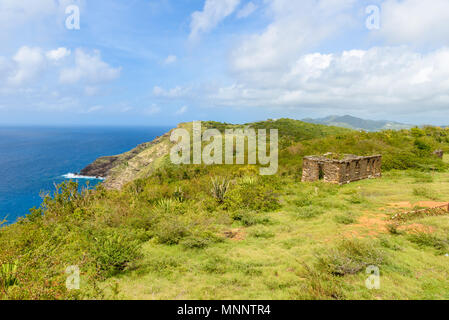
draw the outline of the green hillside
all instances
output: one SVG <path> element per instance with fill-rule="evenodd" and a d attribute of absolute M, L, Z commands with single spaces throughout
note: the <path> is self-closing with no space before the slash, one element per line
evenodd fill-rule
<path fill-rule="evenodd" d="M 47 195 L 41 208 L 31 210 L 29 215 L 17 223 L 0 228 L 0 295 L 1 299 L 449 299 L 449 270 L 445 254 L 449 252 L 449 223 L 446 216 L 424 216 L 394 225 L 390 219 L 395 213 L 436 202 L 448 201 L 449 187 L 448 163 L 433 155 L 435 149 L 449 150 L 449 129 L 430 127 L 407 130 L 366 133 L 284 119 L 241 125 L 204 122 L 203 127 L 221 129 L 243 127 L 280 129 L 279 172 L 272 176 L 260 176 L 256 165 L 189 165 L 175 166 L 168 160 L 167 151 L 171 145 L 166 135 L 127 154 L 110 170 L 107 181 L 93 190 L 79 191 L 76 182 L 65 183 Z M 358 181 L 344 186 L 301 182 L 302 156 L 327 152 L 367 155 L 380 152 L 383 156 L 383 179 Z M 365 268 L 374 264 L 382 270 L 382 288 L 370 291 L 365 285 Z M 81 273 L 81 290 L 67 290 L 65 269 L 70 266 L 77 266 Z M 187 123 L 180 126 L 191 130 L 191 124 Z"/>
<path fill-rule="evenodd" d="M 310 123 L 320 124 L 332 126 L 342 127 L 357 130 L 372 131 L 391 130 L 411 129 L 414 126 L 406 124 L 390 121 L 381 120 L 379 121 L 371 120 L 367 120 L 347 115 L 343 116 L 329 116 L 324 118 L 316 119 L 304 119 L 303 121 Z"/>

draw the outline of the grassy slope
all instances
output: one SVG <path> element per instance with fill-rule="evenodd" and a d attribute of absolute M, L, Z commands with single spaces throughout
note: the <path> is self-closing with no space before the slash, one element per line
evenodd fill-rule
<path fill-rule="evenodd" d="M 238 229 L 243 238 L 236 240 L 231 239 L 204 249 L 186 249 L 181 246 L 167 246 L 150 241 L 144 245 L 144 257 L 135 270 L 107 281 L 108 286 L 117 282 L 122 298 L 141 299 L 311 299 L 320 298 L 331 299 L 337 297 L 352 299 L 449 299 L 449 258 L 442 253 L 449 253 L 449 247 L 439 253 L 435 248 L 426 246 L 422 247 L 410 241 L 408 236 L 413 230 L 397 236 L 388 232 L 385 225 L 390 214 L 397 210 L 388 208 L 388 204 L 403 201 L 417 202 L 428 199 L 421 196 L 415 196 L 413 190 L 420 187 L 435 191 L 434 196 L 438 199 L 447 201 L 449 193 L 449 173 L 441 173 L 428 176 L 428 183 L 421 183 L 422 175 L 415 172 L 397 172 L 389 172 L 383 179 L 363 181 L 340 187 L 328 186 L 320 183 L 303 185 L 293 181 L 284 181 L 282 200 L 285 204 L 281 210 L 262 215 L 270 222 L 247 227 L 236 221 L 228 229 Z M 304 263 L 315 269 L 316 255 L 325 252 L 341 239 L 368 239 L 384 252 L 387 261 L 381 265 L 381 290 L 368 290 L 365 286 L 366 275 L 362 272 L 342 277 L 326 275 L 316 278 L 305 270 Z M 434 234 L 447 241 L 449 232 L 449 216 L 416 219 L 403 225 L 423 230 L 428 226 Z M 314 195 L 313 205 L 306 210 L 316 210 L 317 217 L 304 218 L 305 208 L 294 204 L 303 199 L 304 192 Z M 341 217 L 351 217 L 347 221 Z"/>
<path fill-rule="evenodd" d="M 199 299 L 245 298 L 250 299 L 386 299 L 449 298 L 447 258 L 444 254 L 449 252 L 449 221 L 447 216 L 420 219 L 407 223 L 415 229 L 401 229 L 398 235 L 389 233 L 386 227 L 388 217 L 398 210 L 388 207 L 389 203 L 402 201 L 449 200 L 449 174 L 444 163 L 431 155 L 433 148 L 448 149 L 448 131 L 435 128 L 399 132 L 361 133 L 335 128 L 312 126 L 286 119 L 252 125 L 263 128 L 279 128 L 281 136 L 280 169 L 278 176 L 260 178 L 254 166 L 172 166 L 162 158 L 154 159 L 161 162 L 149 172 L 138 170 L 132 177 L 142 177 L 125 185 L 121 191 L 99 189 L 78 194 L 76 185 L 69 184 L 47 199 L 42 210 L 33 210 L 27 218 L 16 224 L 0 229 L 0 265 L 17 265 L 17 272 L 12 274 L 18 283 L 6 286 L 3 280 L 12 273 L 0 273 L 0 297 L 12 299 L 94 298 Z M 382 179 L 363 181 L 340 187 L 321 183 L 306 184 L 299 182 L 302 156 L 323 151 L 366 154 L 376 151 L 384 154 L 384 169 L 415 169 L 387 171 Z M 228 176 L 233 182 L 223 202 L 216 201 L 211 194 L 211 178 Z M 66 291 L 64 268 L 78 264 L 82 273 L 81 291 Z M 365 267 L 370 264 L 380 265 L 382 290 L 365 289 Z M 217 127 L 216 122 L 205 126 Z"/>

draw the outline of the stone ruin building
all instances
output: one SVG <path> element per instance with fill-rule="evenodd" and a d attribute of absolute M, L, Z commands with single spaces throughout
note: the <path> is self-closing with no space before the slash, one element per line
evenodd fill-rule
<path fill-rule="evenodd" d="M 343 184 L 364 179 L 375 178 L 381 177 L 382 156 L 380 155 L 367 156 L 345 155 L 341 158 L 335 155 L 329 153 L 322 156 L 308 156 L 303 159 L 303 171 L 302 182 L 312 182 L 322 180 L 325 182 L 339 184 Z"/>
<path fill-rule="evenodd" d="M 433 154 L 442 159 L 443 159 L 444 153 L 444 151 L 442 150 L 435 150 L 433 153 Z"/>

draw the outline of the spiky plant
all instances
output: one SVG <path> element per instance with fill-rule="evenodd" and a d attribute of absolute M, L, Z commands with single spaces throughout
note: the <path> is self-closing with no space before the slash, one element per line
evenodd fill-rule
<path fill-rule="evenodd" d="M 212 178 L 212 184 L 211 193 L 214 198 L 220 203 L 223 203 L 230 186 L 230 182 L 232 182 L 227 178 L 223 178 L 220 182 L 218 178 Z"/>
<path fill-rule="evenodd" d="M 15 263 L 11 264 L 3 264 L 0 269 L 0 287 L 6 290 L 10 287 L 11 287 L 18 284 L 17 273 L 17 260 Z"/>

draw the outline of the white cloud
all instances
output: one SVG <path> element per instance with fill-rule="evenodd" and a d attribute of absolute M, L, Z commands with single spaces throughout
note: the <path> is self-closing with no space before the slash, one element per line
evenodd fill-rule
<path fill-rule="evenodd" d="M 248 17 L 258 9 L 258 8 L 259 7 L 252 2 L 248 2 L 243 8 L 238 11 L 236 16 L 240 19 L 242 18 L 246 18 Z"/>
<path fill-rule="evenodd" d="M 71 84 L 76 83 L 82 80 L 91 83 L 99 83 L 113 80 L 119 77 L 121 72 L 121 68 L 114 68 L 112 67 L 102 60 L 100 53 L 97 49 L 91 54 L 85 52 L 81 49 L 77 49 L 75 52 L 75 67 L 63 69 L 60 74 L 60 82 L 66 84 Z"/>
<path fill-rule="evenodd" d="M 356 0 L 305 0 L 301 1 L 281 0 L 269 0 L 268 11 L 273 20 L 261 33 L 257 33 L 244 38 L 231 54 L 231 66 L 235 73 L 250 78 L 270 77 L 275 81 L 275 72 L 284 71 L 296 60 L 298 56 L 327 39 L 351 24 L 353 18 L 350 12 Z"/>
<path fill-rule="evenodd" d="M 60 47 L 60 48 L 53 50 L 47 52 L 46 55 L 47 59 L 51 60 L 52 61 L 58 61 L 70 55 L 71 53 L 72 52 L 68 49 L 63 47 Z"/>
<path fill-rule="evenodd" d="M 171 64 L 175 63 L 177 60 L 177 56 L 173 55 L 169 55 L 164 61 L 164 64 L 168 65 Z"/>
<path fill-rule="evenodd" d="M 449 45 L 449 1 L 445 0 L 434 0 L 430 1 L 414 0 L 387 0 L 382 4 L 381 15 L 381 25 L 380 34 L 391 43 L 398 44 L 426 44 Z"/>
<path fill-rule="evenodd" d="M 202 11 L 197 11 L 192 14 L 191 28 L 191 32 L 189 38 L 192 40 L 196 40 L 200 34 L 209 32 L 215 28 L 219 23 L 234 12 L 240 3 L 240 0 L 206 0 Z"/>
<path fill-rule="evenodd" d="M 39 48 L 32 48 L 25 46 L 20 48 L 13 58 L 14 65 L 15 65 L 13 74 L 8 78 L 8 83 L 15 86 L 21 85 L 35 78 L 45 66 L 45 59 L 42 50 Z"/>
<path fill-rule="evenodd" d="M 268 106 L 294 110 L 300 108 L 351 110 L 389 114 L 394 110 L 396 113 L 425 112 L 430 109 L 447 108 L 449 101 L 449 48 L 447 47 L 424 54 L 417 53 L 407 47 L 377 47 L 367 50 L 351 50 L 333 54 L 314 53 L 301 55 L 286 72 L 279 73 L 276 82 L 261 78 L 258 82 L 241 80 L 232 85 L 218 88 L 206 97 L 209 101 L 223 105 L 264 107 Z"/>
<path fill-rule="evenodd" d="M 179 110 L 178 109 L 175 113 L 175 115 L 181 115 L 185 114 L 188 110 L 188 107 L 186 106 L 181 107 Z"/>

